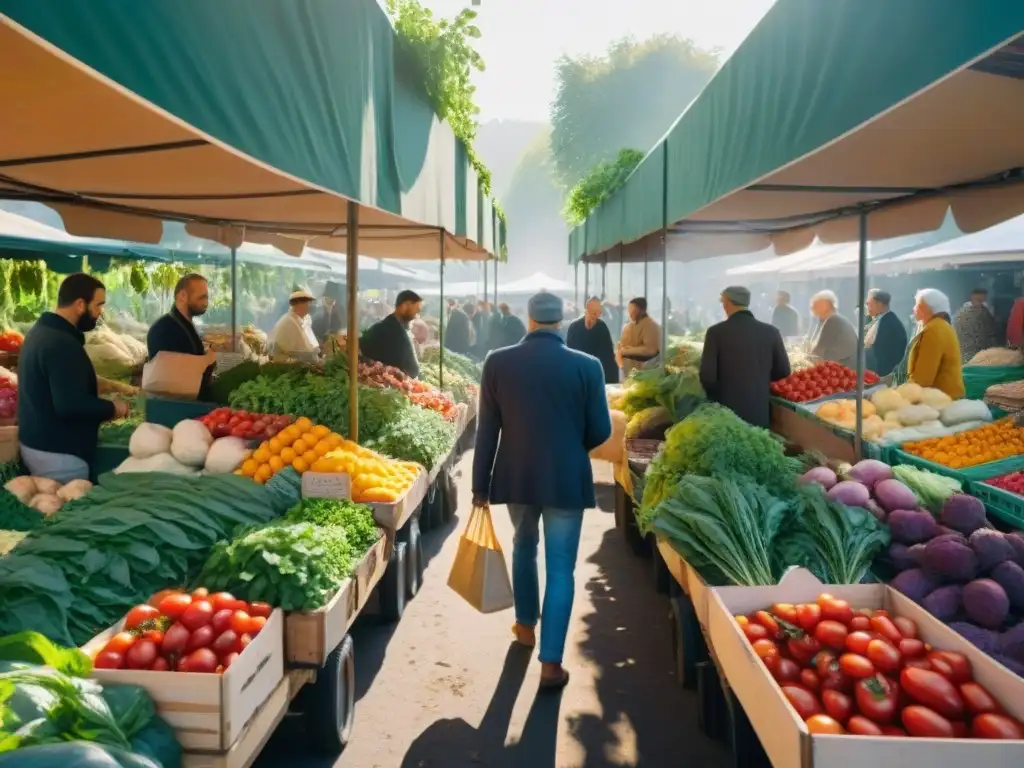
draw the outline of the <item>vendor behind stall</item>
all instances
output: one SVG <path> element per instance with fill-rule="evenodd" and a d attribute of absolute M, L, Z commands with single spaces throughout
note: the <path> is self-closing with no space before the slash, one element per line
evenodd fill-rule
<path fill-rule="evenodd" d="M 289 298 L 289 309 L 277 322 L 268 338 L 271 358 L 277 362 L 294 360 L 313 364 L 319 360 L 321 353 L 320 345 L 314 333 L 311 314 L 315 299 L 308 290 L 300 289 L 292 292 Z"/>
<path fill-rule="evenodd" d="M 616 352 L 625 377 L 629 376 L 632 371 L 641 367 L 658 356 L 661 350 L 661 328 L 647 313 L 647 300 L 643 297 L 637 297 L 630 300 L 628 307 L 630 322 L 623 328 Z"/>
<path fill-rule="evenodd" d="M 397 295 L 394 312 L 372 326 L 365 332 L 360 340 L 359 347 L 360 354 L 372 360 L 398 368 L 411 377 L 418 377 L 419 367 L 409 330 L 410 323 L 418 315 L 424 300 L 412 290 L 403 290 Z"/>
<path fill-rule="evenodd" d="M 196 272 L 180 277 L 174 289 L 174 307 L 151 326 L 147 335 L 148 356 L 152 363 L 160 352 L 208 357 L 209 363 L 203 373 L 198 395 L 200 401 L 209 400 L 209 390 L 217 357 L 204 343 L 194 325 L 194 318 L 202 316 L 207 310 L 209 303 L 209 290 L 206 278 Z"/>
<path fill-rule="evenodd" d="M 75 479 L 89 479 L 89 465 L 95 453 L 100 423 L 127 416 L 130 410 L 125 403 L 98 398 L 98 383 L 94 367 L 84 348 L 84 333 L 94 329 L 105 305 L 105 287 L 98 279 L 78 272 L 69 276 L 60 284 L 56 312 L 44 312 L 26 336 L 20 353 L 19 376 L 18 429 L 22 462 L 33 476 L 45 477 L 63 484 Z"/>

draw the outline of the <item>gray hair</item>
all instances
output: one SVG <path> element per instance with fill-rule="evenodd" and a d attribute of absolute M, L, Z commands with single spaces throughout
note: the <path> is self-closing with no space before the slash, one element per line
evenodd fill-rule
<path fill-rule="evenodd" d="M 891 303 L 891 297 L 890 293 L 881 289 L 871 289 L 868 294 L 868 298 L 876 301 L 885 306 L 889 306 Z"/>
<path fill-rule="evenodd" d="M 931 288 L 926 288 L 918 291 L 915 295 L 915 300 L 919 301 L 925 305 L 935 314 L 950 314 L 951 308 L 949 298 L 942 292 L 937 289 Z"/>
<path fill-rule="evenodd" d="M 828 301 L 832 306 L 834 310 L 838 311 L 838 299 L 836 294 L 831 290 L 826 289 L 818 292 L 812 296 L 811 301 L 812 304 L 817 301 L 821 300 Z"/>

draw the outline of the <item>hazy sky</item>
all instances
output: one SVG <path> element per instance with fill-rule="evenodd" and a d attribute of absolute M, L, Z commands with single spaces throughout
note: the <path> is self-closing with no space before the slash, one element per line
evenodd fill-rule
<path fill-rule="evenodd" d="M 477 48 L 486 61 L 488 71 L 477 76 L 477 102 L 482 111 L 481 121 L 511 118 L 545 120 L 555 91 L 554 63 L 560 55 L 601 54 L 611 41 L 627 36 L 642 40 L 659 33 L 673 33 L 689 38 L 704 48 L 722 48 L 726 55 L 734 51 L 775 0 L 583 0 L 480 0 L 478 24 L 483 34 Z M 421 0 L 442 17 L 451 18 L 471 0 Z"/>

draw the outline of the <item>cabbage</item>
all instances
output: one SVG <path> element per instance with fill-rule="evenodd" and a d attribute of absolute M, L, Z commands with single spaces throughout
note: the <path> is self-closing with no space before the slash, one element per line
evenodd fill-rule
<path fill-rule="evenodd" d="M 984 504 L 978 499 L 970 495 L 961 493 L 950 496 L 943 506 L 939 520 L 944 525 L 968 536 L 978 529 L 987 526 L 987 521 Z"/>

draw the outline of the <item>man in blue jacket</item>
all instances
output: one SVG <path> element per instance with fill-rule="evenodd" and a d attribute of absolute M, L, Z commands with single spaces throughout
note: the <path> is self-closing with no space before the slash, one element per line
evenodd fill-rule
<path fill-rule="evenodd" d="M 529 299 L 529 333 L 516 345 L 492 351 L 483 365 L 473 471 L 473 496 L 475 505 L 507 504 L 515 528 L 512 573 L 516 620 L 513 632 L 517 641 L 532 648 L 536 643 L 535 627 L 542 614 L 544 619 L 539 657 L 542 664 L 541 688 L 561 689 L 570 677 L 561 665 L 574 594 L 574 571 L 585 508 L 596 506 L 589 451 L 605 442 L 613 433 L 601 365 L 593 356 L 567 348 L 558 331 L 564 315 L 561 298 L 543 292 Z M 543 518 L 546 560 L 546 588 L 541 612 L 536 561 L 540 522 Z"/>

